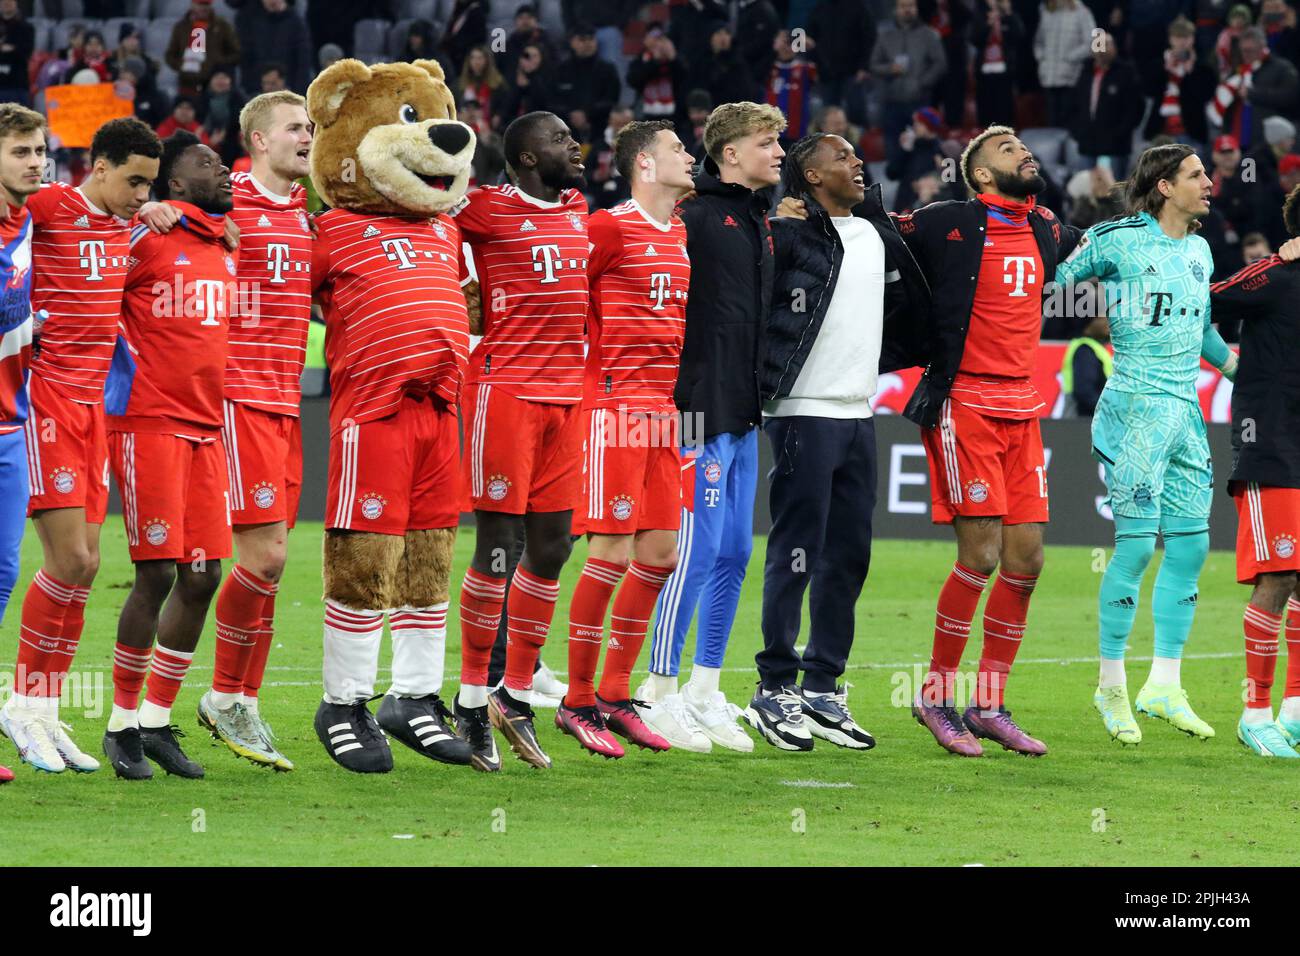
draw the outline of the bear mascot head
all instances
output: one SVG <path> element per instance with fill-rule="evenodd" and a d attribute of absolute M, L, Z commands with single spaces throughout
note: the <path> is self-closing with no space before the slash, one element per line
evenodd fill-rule
<path fill-rule="evenodd" d="M 342 59 L 321 72 L 311 84 L 307 96 L 307 111 L 316 128 L 311 158 L 311 178 L 319 195 L 332 207 L 382 215 L 433 216 L 453 208 L 466 194 L 476 142 L 470 127 L 456 120 L 455 101 L 439 63 L 426 60 L 368 66 L 355 59 Z"/>

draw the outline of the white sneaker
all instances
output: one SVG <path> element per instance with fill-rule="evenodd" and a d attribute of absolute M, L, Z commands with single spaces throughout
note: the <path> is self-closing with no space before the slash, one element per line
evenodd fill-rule
<path fill-rule="evenodd" d="M 563 698 L 568 688 L 567 684 L 560 681 L 547 665 L 543 663 L 533 676 L 534 706 L 558 706 L 559 700 Z M 555 704 L 542 703 L 537 700 L 538 695 L 556 700 Z"/>
<path fill-rule="evenodd" d="M 702 731 L 685 705 L 681 694 L 670 694 L 655 703 L 634 698 L 635 709 L 646 725 L 670 743 L 672 748 L 697 753 L 711 753 L 712 744 L 708 736 Z"/>
<path fill-rule="evenodd" d="M 80 773 L 89 773 L 100 769 L 100 761 L 80 750 L 68 733 L 73 728 L 66 723 L 60 722 L 54 727 L 53 740 L 59 755 L 63 760 L 67 768 Z"/>
<path fill-rule="evenodd" d="M 60 773 L 66 769 L 66 765 L 57 748 L 54 738 L 54 731 L 57 727 L 57 719 L 32 714 L 24 708 L 12 707 L 12 699 L 0 711 L 0 729 L 15 745 L 21 759 L 38 770 L 53 773 Z"/>
<path fill-rule="evenodd" d="M 552 696 L 540 693 L 534 686 L 531 693 L 530 703 L 533 708 L 546 708 L 553 709 L 558 708 L 562 700 L 562 696 Z"/>
<path fill-rule="evenodd" d="M 695 700 L 688 689 L 680 695 L 686 707 L 704 734 L 716 745 L 739 752 L 748 753 L 753 751 L 753 741 L 735 720 L 741 712 L 739 708 L 729 703 L 721 691 L 712 691 L 703 702 Z"/>

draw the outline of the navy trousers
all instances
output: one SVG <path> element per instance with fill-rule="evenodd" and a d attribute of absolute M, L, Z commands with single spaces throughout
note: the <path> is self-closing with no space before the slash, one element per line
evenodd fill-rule
<path fill-rule="evenodd" d="M 755 657 L 763 688 L 773 690 L 795 683 L 803 670 L 803 688 L 816 692 L 833 692 L 844 672 L 854 635 L 854 609 L 869 569 L 877 473 L 874 420 L 796 416 L 771 418 L 763 425 L 773 447 L 774 465 L 770 477 L 771 530 L 767 542 L 762 605 L 763 650 Z M 810 589 L 810 630 L 802 658 L 795 650 L 805 592 Z"/>

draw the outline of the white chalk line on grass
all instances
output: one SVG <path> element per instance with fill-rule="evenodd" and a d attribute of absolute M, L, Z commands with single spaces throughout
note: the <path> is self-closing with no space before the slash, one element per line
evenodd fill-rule
<path fill-rule="evenodd" d="M 854 788 L 857 786 L 850 782 L 829 782 L 814 780 L 785 780 L 780 783 L 787 787 L 826 789 L 841 789 Z"/>
<path fill-rule="evenodd" d="M 1018 658 L 1015 665 L 1065 665 L 1099 663 L 1099 656 L 1085 657 Z M 866 670 L 911 668 L 928 666 L 928 660 L 919 658 L 904 662 L 877 662 L 851 663 L 846 666 L 846 670 Z M 1243 656 L 1241 651 L 1195 654 L 1184 654 L 1183 661 L 1233 659 Z M 320 667 L 278 666 L 268 666 L 267 671 L 292 674 L 320 673 Z M 722 673 L 756 673 L 754 667 L 723 667 Z M 73 670 L 90 671 L 111 671 L 111 665 L 78 666 Z M 1130 655 L 1125 658 L 1130 662 L 1151 662 L 1152 656 Z M 265 686 L 310 686 L 301 682 L 269 683 Z M 212 667 L 205 665 L 191 665 L 189 672 L 210 671 Z M 12 670 L 14 663 L 0 661 L 0 669 Z M 446 677 L 446 683 L 458 683 L 458 677 Z M 380 667 L 379 674 L 391 674 L 390 668 Z M 633 672 L 644 675 L 649 673 L 648 669 L 640 669 Z M 566 676 L 568 671 L 554 670 L 557 675 Z"/>

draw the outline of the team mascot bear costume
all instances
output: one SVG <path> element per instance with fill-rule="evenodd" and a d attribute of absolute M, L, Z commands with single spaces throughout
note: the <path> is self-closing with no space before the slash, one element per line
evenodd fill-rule
<path fill-rule="evenodd" d="M 318 217 L 311 278 L 327 319 L 326 350 L 332 385 L 327 509 L 324 548 L 324 698 L 315 717 L 315 731 L 333 760 L 354 772 L 387 772 L 394 766 L 386 735 L 435 760 L 468 765 L 471 748 L 448 727 L 449 712 L 437 694 L 442 681 L 450 568 L 459 507 L 457 404 L 468 352 L 468 324 L 459 229 L 447 214 L 465 195 L 476 141 L 470 127 L 455 120 L 454 99 L 438 63 L 421 60 L 368 67 L 356 59 L 342 59 L 318 75 L 307 92 L 307 109 L 316 129 L 310 171 L 317 193 L 333 208 Z M 392 683 L 374 717 L 365 705 L 374 698 L 383 623 L 387 611 L 393 640 Z"/>

